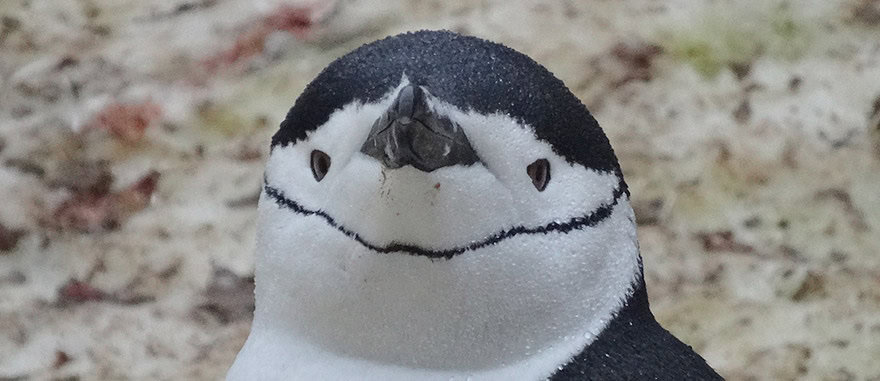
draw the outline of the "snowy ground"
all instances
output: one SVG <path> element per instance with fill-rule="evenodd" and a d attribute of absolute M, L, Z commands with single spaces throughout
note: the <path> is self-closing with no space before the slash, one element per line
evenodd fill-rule
<path fill-rule="evenodd" d="M 728 379 L 880 379 L 880 56 L 880 0 L 726 1 L 418 1 L 162 0 L 0 0 L 0 200 L 0 378 L 217 379 L 224 373 L 248 333 L 252 295 L 254 209 L 269 138 L 304 85 L 334 58 L 367 41 L 406 30 L 445 28 L 502 42 L 528 54 L 551 69 L 589 106 L 612 140 L 633 193 L 653 310 L 664 325 L 691 345 Z"/>

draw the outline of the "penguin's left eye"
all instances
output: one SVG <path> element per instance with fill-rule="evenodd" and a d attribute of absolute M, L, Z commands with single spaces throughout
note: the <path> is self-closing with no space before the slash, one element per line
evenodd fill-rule
<path fill-rule="evenodd" d="M 316 180 L 316 181 L 320 182 L 328 172 L 331 164 L 331 158 L 325 153 L 319 150 L 314 150 L 311 154 L 311 158 L 310 160 L 312 172 Z"/>
<path fill-rule="evenodd" d="M 544 190 L 550 180 L 550 167 L 549 162 L 545 159 L 539 159 L 527 166 L 526 171 L 529 176 L 532 180 L 533 184 L 539 192 Z"/>

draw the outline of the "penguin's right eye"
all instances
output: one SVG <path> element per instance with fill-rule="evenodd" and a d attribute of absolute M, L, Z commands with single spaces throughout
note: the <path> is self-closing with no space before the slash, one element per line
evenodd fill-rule
<path fill-rule="evenodd" d="M 320 182 L 324 177 L 327 173 L 330 167 L 331 163 L 331 158 L 325 153 L 319 150 L 315 150 L 311 152 L 311 157 L 310 161 L 311 165 L 311 169 L 316 181 Z"/>
<path fill-rule="evenodd" d="M 532 180 L 534 187 L 540 192 L 546 189 L 546 187 L 550 179 L 550 166 L 548 160 L 544 159 L 539 159 L 527 166 L 526 172 Z"/>

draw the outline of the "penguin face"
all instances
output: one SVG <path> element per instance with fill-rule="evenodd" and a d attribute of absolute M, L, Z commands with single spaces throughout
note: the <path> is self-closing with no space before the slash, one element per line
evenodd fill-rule
<path fill-rule="evenodd" d="M 257 306 L 252 334 L 296 336 L 296 344 L 353 358 L 412 368 L 481 370 L 539 358 L 531 370 L 543 375 L 548 364 L 578 350 L 598 333 L 625 297 L 639 273 L 637 242 L 626 187 L 607 139 L 584 106 L 553 75 L 523 55 L 499 45 L 446 32 L 421 32 L 394 37 L 365 46 L 333 63 L 302 93 L 274 138 L 261 199 L 257 246 Z M 333 364 L 326 357 L 312 362 Z"/>
<path fill-rule="evenodd" d="M 387 38 L 362 47 L 332 63 L 304 91 L 273 138 L 273 150 L 267 172 L 267 184 L 274 195 L 297 195 L 295 200 L 306 213 L 315 212 L 364 245 L 381 252 L 402 252 L 442 259 L 512 236 L 582 228 L 607 210 L 626 190 L 616 158 L 602 130 L 580 101 L 547 70 L 524 55 L 500 45 L 447 32 L 424 31 Z M 318 179 L 314 164 L 329 164 Z"/>
<path fill-rule="evenodd" d="M 415 87 L 405 78 L 379 102 L 372 104 L 352 103 L 331 115 L 326 123 L 310 133 L 303 141 L 273 150 L 266 173 L 267 190 L 279 202 L 292 204 L 299 214 L 313 214 L 363 246 L 381 254 L 396 252 L 433 258 L 448 258 L 522 234 L 543 234 L 587 227 L 605 215 L 623 194 L 624 187 L 617 173 L 586 168 L 555 153 L 550 144 L 535 137 L 534 129 L 500 113 L 484 115 L 474 111 L 467 112 L 431 96 L 430 89 L 423 89 L 425 106 L 432 111 L 424 120 L 443 120 L 456 131 L 467 151 L 458 155 L 468 157 L 441 165 L 442 161 L 455 156 L 456 139 L 440 135 L 423 138 L 421 151 L 436 149 L 438 160 L 423 161 L 424 153 L 408 152 L 414 143 L 407 133 L 414 129 L 431 129 L 416 121 L 413 128 L 389 125 L 387 114 L 399 100 L 402 91 Z M 383 130 L 390 138 L 378 144 L 374 139 L 376 130 Z"/>
<path fill-rule="evenodd" d="M 394 125 L 399 118 L 389 121 L 388 114 L 400 100 L 401 92 L 416 87 L 405 78 L 378 102 L 371 104 L 350 103 L 329 117 L 328 121 L 295 144 L 274 149 L 268 163 L 266 178 L 267 191 L 278 202 L 290 204 L 296 212 L 321 218 L 344 235 L 378 254 L 404 254 L 446 259 L 520 235 L 548 234 L 589 227 L 608 214 L 625 191 L 618 173 L 593 169 L 577 163 L 571 163 L 555 152 L 549 143 L 536 138 L 533 128 L 501 113 L 485 115 L 475 111 L 465 111 L 430 95 L 430 89 L 419 87 L 430 114 L 423 121 L 441 120 L 459 135 L 451 138 L 443 134 L 418 138 L 412 130 L 433 131 L 418 120 L 410 124 L 418 127 Z M 389 136 L 381 142 L 376 142 L 376 133 L 380 130 Z M 432 149 L 437 152 L 436 159 L 424 158 Z M 456 152 L 455 147 L 465 145 L 467 152 Z"/>

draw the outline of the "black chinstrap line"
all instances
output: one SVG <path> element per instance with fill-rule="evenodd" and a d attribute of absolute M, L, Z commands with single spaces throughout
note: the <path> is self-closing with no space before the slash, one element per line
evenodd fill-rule
<path fill-rule="evenodd" d="M 559 232 L 565 234 L 573 230 L 580 230 L 586 227 L 592 227 L 609 217 L 614 207 L 624 194 L 629 195 L 626 184 L 621 180 L 613 193 L 613 199 L 610 203 L 602 205 L 590 213 L 583 216 L 574 217 L 565 222 L 553 222 L 533 228 L 518 226 L 499 232 L 480 241 L 474 242 L 466 246 L 452 249 L 440 250 L 431 250 L 412 245 L 393 243 L 384 247 L 375 245 L 361 238 L 358 234 L 347 229 L 336 222 L 334 218 L 320 210 L 309 210 L 283 195 L 281 191 L 264 182 L 264 188 L 266 195 L 270 197 L 280 206 L 284 207 L 304 216 L 320 216 L 331 226 L 353 239 L 368 249 L 381 253 L 404 252 L 413 255 L 419 255 L 434 259 L 449 259 L 470 250 L 474 250 L 494 244 L 511 237 L 522 234 L 547 234 L 553 232 Z"/>

